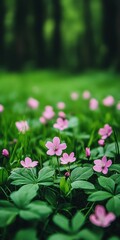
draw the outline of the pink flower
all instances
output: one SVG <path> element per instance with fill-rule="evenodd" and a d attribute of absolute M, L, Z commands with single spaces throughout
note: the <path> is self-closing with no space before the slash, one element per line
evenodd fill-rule
<path fill-rule="evenodd" d="M 59 137 L 54 137 L 53 140 L 53 142 L 48 141 L 45 146 L 49 149 L 47 152 L 47 154 L 51 156 L 55 155 L 60 156 L 62 154 L 62 150 L 66 149 L 67 147 L 65 143 L 60 144 L 60 141 Z"/>
<path fill-rule="evenodd" d="M 37 109 L 39 105 L 39 104 L 38 100 L 37 100 L 33 98 L 29 98 L 27 102 L 28 106 L 33 109 Z"/>
<path fill-rule="evenodd" d="M 112 161 L 110 160 L 107 161 L 107 157 L 105 156 L 104 155 L 101 161 L 100 159 L 94 160 L 94 162 L 95 166 L 93 167 L 94 171 L 98 172 L 102 172 L 103 174 L 107 174 L 108 172 L 108 168 L 112 165 Z"/>
<path fill-rule="evenodd" d="M 68 128 L 68 120 L 62 118 L 58 118 L 57 121 L 53 126 L 53 127 L 58 129 L 62 131 L 63 130 L 67 128 Z"/>
<path fill-rule="evenodd" d="M 63 153 L 63 156 L 59 159 L 61 160 L 61 164 L 66 164 L 74 162 L 76 159 L 74 156 L 74 152 L 71 152 L 69 156 L 67 153 Z"/>
<path fill-rule="evenodd" d="M 66 177 L 66 178 L 70 176 L 70 172 L 66 171 L 68 172 L 65 172 L 64 176 Z"/>
<path fill-rule="evenodd" d="M 85 90 L 87 91 L 84 91 L 82 97 L 83 95 L 83 99 L 89 99 L 91 95 L 89 91 Z"/>
<path fill-rule="evenodd" d="M 10 156 L 9 155 L 9 151 L 7 149 L 3 149 L 2 151 L 2 155 L 6 157 Z"/>
<path fill-rule="evenodd" d="M 120 110 L 120 102 L 118 102 L 116 106 L 117 110 Z"/>
<path fill-rule="evenodd" d="M 4 111 L 4 107 L 1 103 L 0 105 L 0 112 L 3 112 Z"/>
<path fill-rule="evenodd" d="M 27 121 L 18 121 L 20 122 L 16 122 L 15 124 L 19 132 L 24 133 L 29 130 L 29 127 Z"/>
<path fill-rule="evenodd" d="M 88 158 L 89 158 L 91 154 L 90 149 L 91 148 L 86 147 L 85 151 L 87 159 Z"/>
<path fill-rule="evenodd" d="M 38 165 L 38 161 L 34 161 L 32 162 L 31 158 L 27 157 L 26 156 L 25 161 L 21 160 L 23 161 L 20 161 L 21 165 L 25 168 L 32 168 Z"/>
<path fill-rule="evenodd" d="M 43 116 L 39 118 L 39 120 L 42 124 L 46 124 L 46 120 Z"/>
<path fill-rule="evenodd" d="M 98 142 L 98 143 L 100 146 L 104 146 L 105 142 L 105 140 L 104 139 L 100 139 Z"/>
<path fill-rule="evenodd" d="M 104 127 L 99 129 L 98 134 L 102 136 L 102 139 L 105 139 L 109 137 L 112 133 L 112 128 L 109 124 L 105 124 Z"/>
<path fill-rule="evenodd" d="M 109 106 L 107 107 L 114 105 L 115 100 L 114 100 L 113 96 L 107 96 L 107 97 L 103 99 L 103 102 L 104 106 Z"/>
<path fill-rule="evenodd" d="M 95 225 L 102 227 L 108 227 L 111 223 L 113 221 L 117 218 L 116 217 L 112 212 L 106 213 L 105 208 L 103 206 L 99 205 L 98 204 L 95 208 L 95 214 L 91 214 L 89 218 L 91 222 Z"/>
<path fill-rule="evenodd" d="M 63 102 L 58 102 L 57 104 L 57 108 L 62 110 L 63 109 L 65 108 L 65 103 Z"/>
<path fill-rule="evenodd" d="M 59 117 L 64 119 L 66 116 L 66 115 L 63 111 L 59 111 L 61 112 L 58 112 L 58 115 Z"/>
<path fill-rule="evenodd" d="M 53 118 L 55 114 L 53 110 L 52 106 L 47 106 L 46 105 L 45 110 L 43 113 L 43 117 L 48 120 L 52 119 Z"/>
<path fill-rule="evenodd" d="M 72 92 L 71 95 L 70 95 L 72 100 L 77 100 L 79 98 L 79 94 L 76 92 Z"/>
<path fill-rule="evenodd" d="M 98 101 L 94 98 L 92 98 L 89 103 L 89 106 L 91 110 L 95 110 L 98 109 Z"/>

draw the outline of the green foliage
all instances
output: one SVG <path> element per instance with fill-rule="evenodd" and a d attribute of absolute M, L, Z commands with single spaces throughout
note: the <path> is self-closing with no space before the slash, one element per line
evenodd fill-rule
<path fill-rule="evenodd" d="M 53 184 L 53 180 L 54 170 L 50 167 L 45 167 L 43 168 L 39 171 L 38 175 L 37 177 L 36 171 L 35 169 L 31 169 L 19 168 L 12 171 L 11 174 L 9 178 L 10 179 L 12 180 L 12 184 L 17 185 L 35 184 L 36 184 L 49 186 Z"/>
<path fill-rule="evenodd" d="M 38 240 L 37 236 L 35 235 L 37 235 L 35 229 L 30 229 L 32 228 L 28 229 L 30 228 L 26 229 L 23 229 L 17 232 L 16 236 L 15 236 L 14 240 Z"/>
<path fill-rule="evenodd" d="M 3 167 L 0 167 L 0 185 L 4 184 L 7 180 L 8 178 L 8 174 L 7 170 Z"/>

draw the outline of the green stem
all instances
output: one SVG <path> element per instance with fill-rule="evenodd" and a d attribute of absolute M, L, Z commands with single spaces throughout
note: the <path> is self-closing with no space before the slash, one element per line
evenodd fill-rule
<path fill-rule="evenodd" d="M 59 176 L 60 174 L 60 168 L 59 159 L 57 155 L 57 160 L 58 166 Z"/>

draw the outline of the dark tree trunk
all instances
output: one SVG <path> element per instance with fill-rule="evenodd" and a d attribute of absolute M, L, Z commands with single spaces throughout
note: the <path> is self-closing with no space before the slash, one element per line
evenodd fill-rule
<path fill-rule="evenodd" d="M 34 29 L 33 33 L 34 31 L 35 40 L 36 54 L 36 58 L 37 66 L 41 68 L 45 67 L 46 63 L 46 55 L 45 46 L 44 33 L 43 29 L 44 31 L 44 23 L 45 11 L 44 0 L 33 0 L 34 17 Z"/>
<path fill-rule="evenodd" d="M 53 0 L 53 17 L 55 26 L 54 28 L 52 42 L 52 55 L 51 53 L 52 57 L 52 63 L 53 67 L 58 68 L 60 65 L 60 57 L 62 48 L 61 43 L 61 24 L 62 12 L 60 0 Z"/>
<path fill-rule="evenodd" d="M 21 70 L 25 62 L 26 55 L 27 49 L 27 41 L 26 43 L 27 35 L 27 28 L 26 24 L 27 12 L 28 1 L 26 0 L 17 0 L 15 1 L 16 5 L 15 7 L 14 24 L 14 30 L 13 28 L 14 34 L 14 42 L 12 43 L 11 44 L 9 52 L 9 68 L 12 70 Z"/>
<path fill-rule="evenodd" d="M 83 40 L 84 49 L 83 47 L 84 53 L 84 59 L 85 67 L 87 68 L 94 67 L 95 50 L 94 47 L 95 46 L 94 41 L 92 25 L 91 7 L 91 0 L 83 0 L 83 8 L 84 20 L 85 28 L 85 32 Z"/>
<path fill-rule="evenodd" d="M 103 63 L 103 67 L 108 67 L 115 63 L 116 59 L 117 47 L 117 41 L 116 24 L 116 12 L 117 8 L 116 1 L 114 0 L 102 0 L 103 10 L 103 42 L 105 46 L 105 52 L 106 50 L 105 57 Z"/>
<path fill-rule="evenodd" d="M 4 28 L 5 30 L 4 25 L 5 10 L 4 0 L 0 0 L 0 65 L 3 66 L 4 64 L 4 49 L 5 51 L 4 46 Z"/>
<path fill-rule="evenodd" d="M 120 1 L 118 0 L 117 3 L 117 11 L 116 24 L 117 38 L 117 69 L 120 73 Z"/>

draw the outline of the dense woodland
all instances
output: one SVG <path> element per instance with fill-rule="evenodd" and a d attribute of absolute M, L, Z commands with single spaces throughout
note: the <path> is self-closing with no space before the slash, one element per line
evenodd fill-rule
<path fill-rule="evenodd" d="M 67 70 L 80 71 L 92 68 L 111 68 L 117 71 L 120 70 L 120 0 L 0 0 L 0 68 L 14 71 L 18 70 L 36 68 L 53 68 L 57 69 L 59 68 Z"/>

